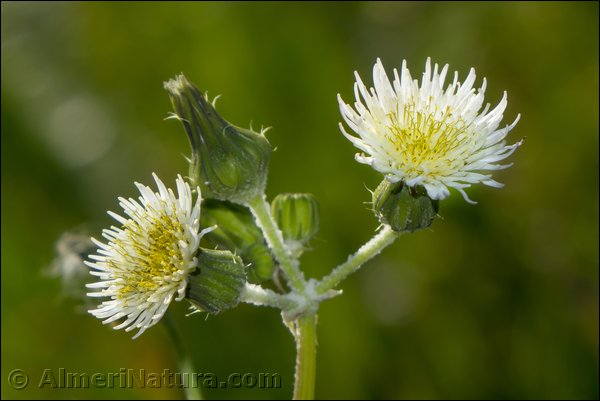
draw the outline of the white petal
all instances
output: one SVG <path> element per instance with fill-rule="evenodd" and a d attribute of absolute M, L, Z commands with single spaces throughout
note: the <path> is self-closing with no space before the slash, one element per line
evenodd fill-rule
<path fill-rule="evenodd" d="M 177 196 L 153 173 L 159 192 L 154 192 L 151 188 L 138 183 L 135 184 L 141 195 L 138 200 L 118 198 L 125 214 L 132 219 L 127 219 L 117 213 L 109 212 L 112 217 L 123 225 L 122 229 L 114 226 L 102 232 L 103 236 L 109 240 L 108 244 L 92 239 L 98 247 L 97 254 L 90 255 L 90 261 L 84 262 L 94 270 L 89 271 L 100 280 L 86 286 L 91 289 L 97 289 L 101 291 L 87 293 L 91 298 L 108 298 L 96 309 L 89 312 L 107 324 L 123 319 L 114 329 L 139 330 L 134 338 L 138 337 L 146 329 L 159 321 L 174 298 L 181 300 L 182 287 L 184 295 L 188 275 L 196 265 L 196 256 L 201 236 L 213 228 L 200 231 L 199 226 L 201 201 L 199 187 L 197 199 L 192 206 L 192 191 L 180 175 L 176 180 Z M 167 260 L 180 269 L 166 274 L 161 267 L 156 267 L 155 260 Z M 160 245 L 156 245 L 156 241 L 152 239 L 158 229 L 161 234 Z M 148 272 L 155 275 L 148 278 Z"/>
<path fill-rule="evenodd" d="M 421 81 L 413 80 L 404 59 L 400 71 L 393 69 L 394 79 L 391 83 L 379 58 L 373 68 L 373 88 L 368 88 L 355 71 L 354 93 L 356 101 L 353 108 L 338 97 L 340 112 L 346 124 L 355 135 L 351 135 L 340 123 L 340 131 L 360 152 L 355 155 L 356 161 L 369 165 L 386 176 L 392 182 L 404 181 L 409 185 L 423 185 L 433 199 L 443 199 L 449 195 L 449 187 L 457 189 L 469 203 L 473 203 L 463 189 L 477 183 L 497 187 L 502 185 L 483 172 L 506 168 L 510 164 L 496 164 L 512 154 L 520 144 L 506 145 L 505 138 L 514 127 L 518 120 L 502 129 L 498 129 L 507 106 L 507 93 L 491 111 L 489 103 L 483 108 L 488 80 L 483 79 L 479 89 L 475 89 L 476 74 L 473 68 L 461 84 L 456 71 L 451 84 L 444 90 L 443 86 L 449 69 L 447 64 L 441 69 L 428 58 Z"/>

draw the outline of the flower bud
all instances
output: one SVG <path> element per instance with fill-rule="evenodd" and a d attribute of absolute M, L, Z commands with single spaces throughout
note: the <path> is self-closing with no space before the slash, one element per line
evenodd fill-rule
<path fill-rule="evenodd" d="M 270 251 L 264 241 L 261 230 L 257 227 L 251 212 L 245 207 L 227 202 L 213 199 L 205 200 L 202 208 L 201 225 L 207 227 L 217 225 L 216 229 L 206 234 L 204 238 L 213 245 L 229 250 L 240 256 L 245 263 L 250 265 L 248 272 L 248 281 L 257 284 L 272 278 L 272 274 L 275 267 Z"/>
<path fill-rule="evenodd" d="M 263 194 L 265 188 L 271 148 L 265 136 L 250 130 L 236 127 L 223 119 L 197 88 L 186 79 L 182 74 L 164 84 L 165 88 L 168 92 L 177 118 L 182 122 L 190 141 L 192 152 L 190 163 L 190 177 L 200 185 L 204 197 L 230 201 L 243 204 Z"/>
<path fill-rule="evenodd" d="M 212 314 L 216 314 L 236 306 L 239 302 L 246 280 L 245 268 L 240 258 L 227 251 L 200 249 L 198 256 L 198 268 L 189 276 L 186 297 L 194 306 L 203 311 Z"/>
<path fill-rule="evenodd" d="M 294 193 L 292 194 L 279 194 L 272 202 L 272 211 L 274 218 L 281 230 L 285 241 L 292 253 L 298 256 L 302 253 L 305 244 L 318 232 L 319 226 L 319 214 L 318 203 L 312 194 Z"/>
<path fill-rule="evenodd" d="M 430 198 L 424 188 L 419 186 L 413 187 L 404 184 L 403 182 L 391 183 L 385 178 L 373 192 L 373 208 L 380 222 L 389 225 L 395 231 L 400 232 L 404 231 L 413 232 L 420 229 L 429 227 L 437 215 L 439 202 Z"/>

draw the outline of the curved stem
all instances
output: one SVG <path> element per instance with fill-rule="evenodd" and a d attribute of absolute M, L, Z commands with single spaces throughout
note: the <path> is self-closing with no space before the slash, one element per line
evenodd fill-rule
<path fill-rule="evenodd" d="M 196 374 L 192 361 L 177 330 L 176 326 L 170 311 L 167 311 L 162 320 L 172 341 L 174 348 L 175 348 L 179 371 L 186 376 L 190 377 Z M 199 386 L 193 384 L 193 381 L 189 380 L 184 386 L 185 398 L 188 400 L 202 400 L 203 398 Z"/>
<path fill-rule="evenodd" d="M 316 330 L 317 316 L 313 313 L 308 313 L 298 319 L 295 323 L 295 338 L 297 346 L 297 352 L 295 374 L 294 400 L 310 400 L 314 399 L 315 382 L 316 374 L 316 357 L 317 335 Z"/>
<path fill-rule="evenodd" d="M 261 229 L 269 246 L 280 266 L 291 288 L 296 291 L 302 293 L 305 288 L 305 280 L 301 272 L 298 267 L 298 262 L 291 255 L 284 243 L 282 234 L 272 216 L 270 206 L 263 195 L 252 200 L 247 204 L 254 216 L 257 224 Z"/>
<path fill-rule="evenodd" d="M 399 234 L 392 230 L 390 226 L 385 225 L 381 231 L 358 249 L 358 251 L 349 257 L 347 261 L 337 267 L 328 275 L 321 280 L 317 286 L 317 293 L 323 294 L 339 285 L 340 282 L 356 271 L 366 262 L 381 252 L 385 248 L 394 242 Z"/>

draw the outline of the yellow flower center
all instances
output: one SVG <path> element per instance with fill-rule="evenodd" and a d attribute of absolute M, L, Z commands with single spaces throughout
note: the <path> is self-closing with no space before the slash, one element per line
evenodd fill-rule
<path fill-rule="evenodd" d="M 436 106 L 435 112 L 429 112 L 415 111 L 415 104 L 408 104 L 404 106 L 402 119 L 395 113 L 388 114 L 391 124 L 388 124 L 388 133 L 384 135 L 392 145 L 396 153 L 394 158 L 407 175 L 420 175 L 424 173 L 428 175 L 437 175 L 442 173 L 444 167 L 450 167 L 454 160 L 450 157 L 450 153 L 459 146 L 464 146 L 465 141 L 469 140 L 468 132 L 469 125 L 461 118 L 453 115 L 449 106 L 441 114 Z M 423 163 L 426 163 L 429 171 L 423 171 Z"/>
<path fill-rule="evenodd" d="M 130 219 L 125 225 L 129 239 L 127 248 L 133 247 L 135 251 L 123 255 L 131 265 L 136 267 L 132 270 L 123 271 L 119 278 L 123 279 L 124 284 L 119 290 L 118 299 L 125 299 L 129 295 L 150 292 L 164 285 L 163 280 L 167 277 L 181 270 L 184 261 L 178 244 L 180 240 L 184 238 L 184 231 L 183 227 L 177 218 L 170 216 L 163 212 L 158 218 L 154 217 L 149 223 L 150 229 L 143 227 L 137 222 Z"/>

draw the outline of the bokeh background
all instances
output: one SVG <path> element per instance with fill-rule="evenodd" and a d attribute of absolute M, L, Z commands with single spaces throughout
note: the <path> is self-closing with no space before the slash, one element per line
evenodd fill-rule
<path fill-rule="evenodd" d="M 302 261 L 308 275 L 320 278 L 372 235 L 377 225 L 365 202 L 381 177 L 353 160 L 355 149 L 339 132 L 336 93 L 351 101 L 354 69 L 369 82 L 373 63 L 379 56 L 390 71 L 406 58 L 414 77 L 420 77 L 427 56 L 465 76 L 471 66 L 488 79 L 487 101 L 496 104 L 505 89 L 510 95 L 504 122 L 509 123 L 521 112 L 522 120 L 508 137 L 511 143 L 525 137 L 525 143 L 512 158 L 515 166 L 494 175 L 507 186 L 501 190 L 485 187 L 472 188 L 468 194 L 480 204 L 469 206 L 457 192 L 442 204 L 439 218 L 430 229 L 403 238 L 343 284 L 344 295 L 323 304 L 320 309 L 317 396 L 323 398 L 598 398 L 598 2 L 468 3 L 176 3 L 54 3 L 2 2 L 2 171 L 2 398 L 182 398 L 180 389 L 38 389 L 44 368 L 89 374 L 143 368 L 152 373 L 177 366 L 167 332 L 158 324 L 133 342 L 130 334 L 112 331 L 86 313 L 82 301 L 66 296 L 60 279 L 48 275 L 60 234 L 71 229 L 96 234 L 111 222 L 105 211 L 118 209 L 116 196 L 135 196 L 134 180 L 149 184 L 154 171 L 172 186 L 177 173 L 186 171 L 187 139 L 179 123 L 164 120 L 171 107 L 161 83 L 182 71 L 211 96 L 223 94 L 217 105 L 224 118 L 240 126 L 273 126 L 267 137 L 277 149 L 271 160 L 268 196 L 283 192 L 311 192 L 321 201 L 321 232 Z M 205 396 L 218 399 L 289 398 L 292 392 L 294 343 L 275 310 L 244 305 L 216 317 L 188 316 L 184 302 L 171 307 L 199 372 L 281 373 L 282 389 L 205 389 Z M 30 375 L 29 387 L 18 392 L 7 383 L 8 374 L 19 367 Z"/>

